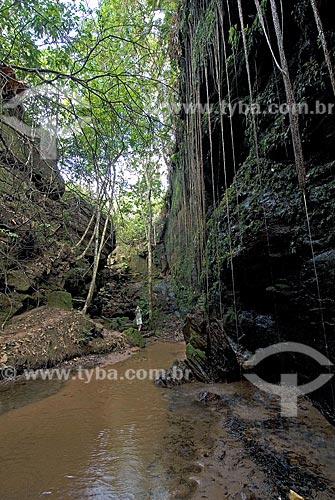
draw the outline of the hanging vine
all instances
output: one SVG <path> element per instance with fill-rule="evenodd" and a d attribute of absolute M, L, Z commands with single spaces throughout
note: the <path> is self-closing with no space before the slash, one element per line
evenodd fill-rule
<path fill-rule="evenodd" d="M 281 27 L 275 0 L 270 0 L 273 21 L 277 40 L 282 69 L 282 73 L 285 87 L 287 102 L 289 109 L 289 116 L 295 159 L 296 168 L 300 187 L 304 192 L 306 185 L 306 172 L 301 138 L 299 126 L 299 116 L 296 112 L 297 107 L 294 95 L 293 88 L 290 77 L 288 64 L 285 53 L 282 29 Z"/>

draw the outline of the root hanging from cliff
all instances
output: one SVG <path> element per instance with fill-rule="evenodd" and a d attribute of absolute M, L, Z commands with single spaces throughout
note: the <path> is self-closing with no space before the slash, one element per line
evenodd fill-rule
<path fill-rule="evenodd" d="M 253 94 L 252 84 L 251 79 L 251 74 L 249 60 L 245 30 L 245 26 L 241 0 L 237 0 L 238 6 L 239 16 L 242 34 L 243 46 L 245 58 L 246 69 L 247 75 L 250 104 L 251 109 L 254 103 Z M 255 153 L 256 158 L 259 181 L 262 185 L 262 180 L 261 173 L 259 165 L 260 161 L 259 151 L 258 136 L 255 115 L 252 111 L 251 113 L 252 125 L 254 141 Z M 265 208 L 262 202 L 262 207 L 266 232 L 268 249 L 270 254 L 269 233 Z"/>
<path fill-rule="evenodd" d="M 321 324 L 322 328 L 325 346 L 326 354 L 329 360 L 331 359 L 328 341 L 325 324 L 323 309 L 322 299 L 321 295 L 320 282 L 317 270 L 315 256 L 315 252 L 313 243 L 309 213 L 306 194 L 304 190 L 303 195 L 304 205 L 306 216 L 308 231 L 310 245 L 313 263 L 313 267 L 316 283 L 317 295 L 319 307 Z M 333 405 L 335 406 L 335 397 L 334 390 L 332 385 L 330 385 L 331 389 Z M 332 372 L 329 366 L 329 374 Z"/>
<path fill-rule="evenodd" d="M 237 69 L 236 58 L 236 53 L 234 45 L 232 45 L 232 49 L 233 61 L 234 65 L 235 79 L 236 89 L 237 95 L 239 94 L 238 87 Z M 229 26 L 233 27 L 232 26 L 232 20 L 230 8 L 229 0 L 226 0 L 227 10 L 228 14 Z M 218 0 L 218 8 L 220 13 L 222 13 L 222 5 L 220 1 Z"/>
<path fill-rule="evenodd" d="M 325 345 L 328 346 L 324 321 L 318 274 L 315 262 L 315 255 L 311 231 L 309 213 L 308 209 L 305 189 L 306 185 L 306 174 L 299 125 L 299 117 L 293 110 L 297 108 L 292 85 L 290 78 L 288 65 L 284 49 L 283 36 L 282 30 L 280 26 L 279 18 L 275 0 L 270 0 L 271 7 L 274 26 L 276 34 L 283 72 L 282 72 L 284 81 L 285 89 L 290 111 L 289 113 L 291 130 L 297 170 L 299 180 L 299 184 L 303 192 L 303 196 L 307 222 L 314 269 L 320 312 L 322 326 L 325 338 Z"/>
<path fill-rule="evenodd" d="M 186 229 L 186 233 L 189 233 L 190 237 L 196 241 L 196 251 L 195 260 L 197 283 L 199 286 L 201 278 L 201 272 L 204 261 L 204 253 L 206 238 L 205 211 L 205 191 L 203 169 L 202 132 L 201 121 L 201 111 L 195 106 L 197 109 L 196 113 L 186 114 L 186 130 L 185 135 L 186 139 L 185 160 L 187 164 L 187 175 L 185 179 L 185 185 L 188 191 L 186 198 L 190 215 Z M 195 65 L 191 57 L 186 67 L 186 102 L 193 104 L 200 102 L 200 90 Z M 192 54 L 194 50 L 192 41 L 190 38 L 188 49 Z"/>
<path fill-rule="evenodd" d="M 327 64 L 334 95 L 335 97 L 335 80 L 334 71 L 329 51 L 328 46 L 323 27 L 321 19 L 317 5 L 315 0 L 310 0 L 314 15 L 319 35 L 320 39 L 323 49 L 325 57 L 325 60 Z"/>
<path fill-rule="evenodd" d="M 215 183 L 214 171 L 213 156 L 213 146 L 212 135 L 211 112 L 210 99 L 209 92 L 208 77 L 208 73 L 207 66 L 205 66 L 205 72 L 204 70 L 205 75 L 206 95 L 207 102 L 208 106 L 207 119 L 208 117 L 208 129 L 210 148 L 210 157 L 211 175 L 212 187 L 213 205 L 214 209 L 216 208 L 216 204 Z"/>
<path fill-rule="evenodd" d="M 281 73 L 283 70 L 278 61 L 273 50 L 269 36 L 266 29 L 265 22 L 261 7 L 259 1 L 260 0 L 254 0 L 257 11 L 258 17 L 265 36 L 268 45 L 275 64 Z"/>
<path fill-rule="evenodd" d="M 281 65 L 283 69 L 282 73 L 283 77 L 287 101 L 289 108 L 289 115 L 291 132 L 297 172 L 300 187 L 304 191 L 306 184 L 306 174 L 299 124 L 299 116 L 295 111 L 297 107 L 294 95 L 293 87 L 290 79 L 288 63 L 286 57 L 284 48 L 283 35 L 275 0 L 270 0 L 273 22 L 275 30 L 280 57 Z"/>
<path fill-rule="evenodd" d="M 237 0 L 242 37 L 244 51 L 245 57 L 245 61 L 247 74 L 250 103 L 251 108 L 254 105 L 253 94 L 251 79 L 251 74 L 248 53 L 246 37 L 244 19 L 242 7 L 241 0 Z M 254 113 L 251 113 L 253 129 L 255 151 L 257 160 L 257 164 L 259 167 L 259 153 L 258 138 L 256 122 Z"/>
<path fill-rule="evenodd" d="M 231 224 L 231 217 L 228 197 L 226 192 L 225 196 L 227 218 L 228 224 L 229 244 L 230 260 L 232 287 L 236 334 L 237 343 L 239 341 L 239 330 L 238 313 L 236 291 L 235 278 L 232 243 Z M 222 73 L 223 73 L 221 65 L 220 55 L 220 33 L 217 22 L 216 27 L 216 49 L 214 53 L 215 71 L 215 77 L 217 90 L 220 104 L 222 101 L 221 89 Z M 220 112 L 220 121 L 221 135 L 222 149 L 224 173 L 225 189 L 227 191 L 228 187 L 227 164 L 224 130 L 223 117 L 222 112 Z"/>
<path fill-rule="evenodd" d="M 225 37 L 223 18 L 223 14 L 221 6 L 221 1 L 217 0 L 217 12 L 219 17 L 217 21 L 220 26 L 221 30 L 221 36 L 223 48 L 223 52 L 225 67 L 228 100 L 229 106 L 229 110 L 233 109 L 232 108 L 232 102 L 231 98 L 232 92 L 232 85 L 230 81 L 229 71 L 227 59 L 227 49 Z M 232 113 L 229 111 L 230 130 L 231 142 L 233 165 L 234 176 L 236 179 L 237 169 L 235 143 L 233 126 Z M 238 220 L 240 223 L 239 193 L 236 187 L 236 203 L 238 216 Z"/>
<path fill-rule="evenodd" d="M 276 58 L 268 35 L 266 29 L 264 19 L 259 2 L 259 0 L 254 0 L 257 10 L 259 20 L 275 63 L 281 72 L 284 82 L 286 97 L 288 102 L 290 123 L 297 172 L 300 187 L 302 191 L 305 213 L 307 222 L 308 232 L 313 264 L 318 302 L 320 313 L 320 317 L 327 357 L 329 358 L 329 349 L 324 318 L 319 278 L 316 265 L 314 248 L 308 207 L 306 195 L 306 175 L 302 144 L 299 126 L 299 117 L 294 111 L 296 104 L 287 61 L 284 48 L 283 31 L 283 27 L 281 26 L 276 4 L 276 0 L 270 0 L 272 15 L 279 51 L 281 67 Z M 315 1 L 316 0 L 310 0 L 312 5 L 324 51 L 326 60 L 329 70 L 333 88 L 335 95 L 335 81 L 326 41 Z M 334 402 L 334 392 L 331 386 L 333 404 Z M 281 1 L 282 15 L 282 24 L 283 22 L 283 7 Z M 242 0 L 238 0 L 239 6 L 241 1 Z"/>
<path fill-rule="evenodd" d="M 237 0 L 238 4 L 239 17 L 242 34 L 243 45 L 245 60 L 248 82 L 249 97 L 250 101 L 250 106 L 253 107 L 254 103 L 252 83 L 251 78 L 251 74 L 245 29 L 245 25 L 241 0 Z M 257 126 L 255 116 L 255 114 L 251 112 L 252 125 L 253 131 L 254 143 L 258 177 L 259 177 L 260 190 L 262 190 L 263 181 L 261 172 L 260 167 L 260 160 L 258 138 Z M 270 244 L 268 223 L 266 210 L 263 200 L 260 203 L 262 209 L 264 221 L 265 230 L 270 266 L 270 275 L 272 284 L 274 284 L 274 279 L 270 256 L 271 252 Z M 274 298 L 274 308 L 277 312 L 277 304 Z M 280 334 L 278 328 L 278 341 L 281 341 Z M 255 71 L 257 75 L 257 68 Z M 264 27 L 265 29 L 265 22 Z"/>

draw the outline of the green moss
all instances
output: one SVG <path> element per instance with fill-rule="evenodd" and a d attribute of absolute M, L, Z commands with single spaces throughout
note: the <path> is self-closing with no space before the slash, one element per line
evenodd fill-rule
<path fill-rule="evenodd" d="M 186 346 L 186 354 L 187 358 L 193 361 L 199 361 L 199 360 L 203 361 L 206 359 L 206 355 L 205 352 L 199 349 L 194 348 L 191 343 L 188 343 Z"/>
<path fill-rule="evenodd" d="M 200 65 L 204 63 L 215 38 L 216 16 L 216 7 L 215 2 L 212 2 L 207 9 L 203 16 L 201 16 L 196 29 L 193 40 L 193 57 L 194 63 Z"/>
<path fill-rule="evenodd" d="M 145 347 L 145 341 L 142 336 L 140 332 L 134 328 L 131 327 L 126 329 L 123 333 L 125 334 L 127 339 L 131 346 L 138 347 Z"/>
<path fill-rule="evenodd" d="M 8 230 L 1 228 L 0 229 L 0 235 L 2 235 L 6 236 L 10 238 L 15 238 L 15 239 L 19 238 L 19 236 L 18 234 Z"/>
<path fill-rule="evenodd" d="M 72 308 L 72 296 L 70 293 L 63 291 L 54 291 L 50 293 L 49 293 L 47 297 L 47 303 L 49 307 L 58 308 L 66 310 L 71 310 Z"/>
<path fill-rule="evenodd" d="M 190 328 L 188 338 L 186 338 L 188 344 L 192 344 L 193 346 L 197 346 L 197 349 L 204 350 L 206 349 L 207 342 L 206 339 L 200 336 L 199 333 L 192 328 Z"/>
<path fill-rule="evenodd" d="M 83 276 L 86 275 L 90 275 L 90 265 L 88 261 L 84 259 L 82 259 L 76 262 L 76 266 L 71 268 L 70 270 L 65 273 L 65 279 L 69 281 L 73 281 L 75 283 L 81 282 L 83 280 Z"/>
<path fill-rule="evenodd" d="M 132 323 L 130 319 L 127 317 L 119 317 L 115 318 L 112 318 L 108 319 L 107 323 L 108 323 L 110 329 L 122 332 Z"/>
<path fill-rule="evenodd" d="M 23 271 L 19 270 L 13 270 L 8 272 L 7 282 L 9 286 L 15 288 L 15 290 L 25 292 L 32 286 L 32 282 L 30 280 Z"/>

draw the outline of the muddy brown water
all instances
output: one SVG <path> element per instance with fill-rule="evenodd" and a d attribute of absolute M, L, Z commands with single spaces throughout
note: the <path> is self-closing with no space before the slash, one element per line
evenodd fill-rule
<path fill-rule="evenodd" d="M 170 498 L 169 482 L 161 456 L 164 452 L 164 438 L 167 428 L 168 401 L 164 389 L 157 388 L 151 381 L 129 380 L 110 381 L 106 380 L 94 380 L 88 383 L 78 380 L 70 380 L 60 388 L 52 381 L 26 383 L 25 390 L 19 385 L 17 396 L 19 402 L 15 401 L 15 389 L 3 396 L 7 401 L 9 397 L 14 408 L 0 416 L 0 458 L 0 500 L 26 500 L 44 498 L 64 500 L 105 499 L 129 500 L 134 499 L 161 499 Z M 174 360 L 184 358 L 185 344 L 157 343 L 139 352 L 125 361 L 106 368 L 117 369 L 120 376 L 128 369 L 168 368 Z M 34 387 L 34 395 L 30 394 L 34 401 L 29 402 L 30 386 Z M 22 394 L 26 389 L 28 393 L 25 401 Z M 49 395 L 55 388 L 59 391 Z M 7 411 L 11 405 L 6 401 Z M 35 395 L 40 391 L 40 399 Z"/>
<path fill-rule="evenodd" d="M 167 343 L 156 343 L 117 364 L 104 368 L 118 371 L 119 381 L 96 380 L 86 383 L 77 379 L 66 382 L 52 381 L 35 381 L 10 385 L 0 392 L 0 476 L 0 500 L 36 500 L 46 498 L 57 500 L 127 500 L 208 499 L 212 500 L 249 499 L 249 493 L 255 493 L 257 500 L 287 498 L 290 487 L 305 495 L 306 500 L 334 500 L 335 492 L 332 488 L 335 466 L 335 431 L 308 402 L 301 405 L 299 418 L 288 421 L 278 418 L 278 403 L 246 383 L 205 385 L 198 383 L 188 384 L 171 390 L 158 388 L 149 380 L 121 380 L 127 369 L 168 368 L 175 360 L 184 358 L 185 344 Z M 222 394 L 222 402 L 205 404 L 198 401 L 199 392 L 205 390 Z"/>

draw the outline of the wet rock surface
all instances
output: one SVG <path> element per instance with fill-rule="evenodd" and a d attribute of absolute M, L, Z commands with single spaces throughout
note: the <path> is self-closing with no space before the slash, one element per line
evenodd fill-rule
<path fill-rule="evenodd" d="M 272 500 L 287 499 L 291 489 L 307 500 L 333 500 L 335 493 L 334 485 L 335 441 L 334 429 L 311 404 L 308 400 L 300 400 L 298 416 L 294 418 L 284 418 L 280 416 L 280 407 L 278 401 L 246 383 L 237 382 L 230 384 L 214 384 L 205 386 L 197 383 L 175 389 L 176 394 L 171 405 L 172 415 L 178 415 L 182 409 L 185 413 L 184 417 L 188 422 L 184 429 L 185 449 L 176 449 L 176 462 L 185 460 L 184 454 L 189 454 L 194 463 L 200 464 L 198 475 L 194 469 L 188 473 L 187 492 L 182 489 L 176 493 L 176 498 L 239 500 Z M 200 430 L 204 411 L 207 411 L 206 423 L 211 432 Z M 189 416 L 192 412 L 201 418 L 197 420 Z M 192 398 L 191 408 L 187 409 L 187 402 Z M 192 479 L 198 485 L 192 490 Z M 197 427 L 200 435 L 193 436 Z M 178 427 L 178 419 L 174 425 Z"/>
<path fill-rule="evenodd" d="M 257 349 L 284 341 L 299 342 L 316 348 L 334 363 L 335 357 L 335 280 L 334 271 L 335 219 L 334 213 L 335 172 L 333 132 L 334 114 L 307 113 L 298 117 L 306 170 L 306 193 L 299 188 L 288 117 L 280 113 L 270 115 L 265 111 L 270 103 L 287 103 L 282 75 L 276 68 L 258 20 L 254 0 L 242 1 L 250 75 L 247 74 L 246 56 L 242 42 L 239 13 L 235 2 L 230 1 L 219 4 L 215 2 L 183 2 L 178 14 L 176 52 L 181 76 L 180 101 L 197 109 L 199 98 L 212 106 L 211 114 L 200 120 L 190 113 L 181 111 L 171 177 L 170 205 L 164 237 L 169 268 L 178 286 L 178 299 L 197 314 L 204 310 L 208 325 L 193 317 L 189 320 L 197 334 L 191 338 L 188 356 L 200 380 L 212 379 L 218 381 L 237 376 L 236 367 Z M 305 102 L 314 111 L 316 101 L 333 102 L 334 96 L 323 52 L 317 44 L 318 34 L 310 2 L 282 0 L 282 6 L 285 23 L 283 36 L 291 80 L 297 102 Z M 256 115 L 256 132 L 250 115 L 239 112 L 219 116 L 220 101 L 250 104 L 249 75 L 254 100 L 264 112 Z M 289 361 L 290 369 L 306 378 L 320 375 L 319 369 L 308 359 L 295 357 Z M 320 14 L 330 51 L 334 50 L 335 38 L 329 23 L 331 3 L 319 2 Z M 334 402 L 329 385 L 314 397 L 326 411 L 335 415 Z M 264 10 L 272 45 L 276 46 L 270 3 L 266 2 Z M 269 363 L 265 371 L 270 377 L 281 363 Z M 219 60 L 227 64 L 221 75 L 215 68 Z M 227 41 L 225 50 L 216 40 L 218 34 Z M 312 67 L 319 68 L 312 79 L 310 71 Z"/>
<path fill-rule="evenodd" d="M 58 291 L 72 293 L 75 307 L 81 307 L 86 297 L 92 274 L 91 265 L 93 261 L 94 245 L 89 245 L 93 227 L 89 230 L 77 249 L 76 245 L 84 235 L 93 213 L 93 207 L 78 194 L 67 191 L 63 196 L 55 199 L 49 197 L 35 187 L 29 175 L 17 170 L 0 158 L 0 202 L 1 206 L 0 219 L 0 321 L 1 325 L 17 314 L 46 304 L 50 293 Z M 108 253 L 113 250 L 115 242 L 112 232 L 102 253 L 101 266 L 106 265 Z M 87 248 L 86 256 L 79 260 L 76 258 Z"/>

